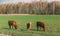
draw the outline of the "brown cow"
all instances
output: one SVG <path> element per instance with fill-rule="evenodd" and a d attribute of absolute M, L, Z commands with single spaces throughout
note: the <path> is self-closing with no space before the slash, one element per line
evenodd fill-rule
<path fill-rule="evenodd" d="M 28 22 L 27 25 L 27 30 L 29 31 L 31 28 L 31 22 Z"/>
<path fill-rule="evenodd" d="M 45 23 L 43 22 L 37 21 L 36 27 L 37 25 L 37 30 L 41 29 L 42 27 L 45 32 Z"/>
<path fill-rule="evenodd" d="M 19 27 L 17 26 L 16 21 L 12 20 L 9 20 L 8 23 L 10 29 L 14 27 L 16 29 Z"/>

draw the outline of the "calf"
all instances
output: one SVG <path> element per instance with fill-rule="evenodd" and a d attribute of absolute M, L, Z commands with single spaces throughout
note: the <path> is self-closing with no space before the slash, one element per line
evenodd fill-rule
<path fill-rule="evenodd" d="M 27 30 L 29 31 L 31 28 L 31 22 L 28 22 L 27 25 Z"/>
<path fill-rule="evenodd" d="M 45 23 L 43 22 L 37 21 L 36 27 L 37 25 L 37 30 L 41 29 L 42 27 L 45 32 Z"/>
<path fill-rule="evenodd" d="M 16 21 L 12 20 L 9 20 L 8 23 L 10 29 L 14 27 L 16 29 L 19 27 L 17 26 Z"/>

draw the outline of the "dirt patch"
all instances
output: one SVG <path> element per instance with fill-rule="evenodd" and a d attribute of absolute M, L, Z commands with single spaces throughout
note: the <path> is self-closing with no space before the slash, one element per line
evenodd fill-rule
<path fill-rule="evenodd" d="M 13 15 L 11 16 L 18 15 L 31 15 L 29 14 L 0 14 L 0 16 L 4 16 L 9 15 L 7 16 Z"/>
<path fill-rule="evenodd" d="M 5 34 L 1 34 L 0 32 L 0 36 L 10 36 L 12 35 Z"/>

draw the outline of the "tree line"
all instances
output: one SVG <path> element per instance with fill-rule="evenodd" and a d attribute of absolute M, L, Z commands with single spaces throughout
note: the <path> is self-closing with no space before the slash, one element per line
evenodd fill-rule
<path fill-rule="evenodd" d="M 54 1 L 49 3 L 50 2 L 43 2 L 39 1 L 37 2 L 25 3 L 20 2 L 17 4 L 0 4 L 0 14 L 40 14 L 44 15 L 44 14 L 48 15 L 49 14 L 54 14 L 52 15 L 56 14 L 60 14 L 60 5 L 58 1 Z"/>

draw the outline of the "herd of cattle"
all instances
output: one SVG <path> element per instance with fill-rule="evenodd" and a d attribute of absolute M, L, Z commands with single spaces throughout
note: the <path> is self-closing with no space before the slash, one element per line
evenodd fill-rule
<path fill-rule="evenodd" d="M 42 28 L 44 32 L 46 29 L 46 27 L 44 26 L 46 26 L 44 22 L 38 21 L 36 23 L 37 30 L 40 30 Z M 10 29 L 14 27 L 16 29 L 18 29 L 18 25 L 17 25 L 16 21 L 12 20 L 9 20 L 8 23 Z M 31 30 L 31 26 L 32 22 L 28 22 L 27 25 L 27 29 L 28 31 Z"/>

